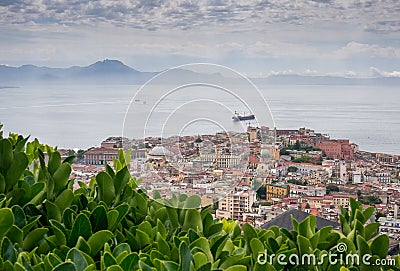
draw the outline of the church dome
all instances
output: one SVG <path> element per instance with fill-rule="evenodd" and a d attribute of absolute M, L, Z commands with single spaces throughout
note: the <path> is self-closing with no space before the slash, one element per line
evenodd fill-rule
<path fill-rule="evenodd" d="M 149 155 L 154 156 L 171 156 L 172 154 L 173 153 L 164 147 L 162 146 L 155 146 L 149 153 Z"/>
<path fill-rule="evenodd" d="M 260 152 L 261 157 L 264 158 L 271 158 L 271 155 L 268 149 L 262 149 Z"/>

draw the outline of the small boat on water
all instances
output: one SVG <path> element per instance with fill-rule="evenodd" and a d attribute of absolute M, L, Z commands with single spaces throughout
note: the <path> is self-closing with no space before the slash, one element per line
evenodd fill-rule
<path fill-rule="evenodd" d="M 241 115 L 235 111 L 233 118 L 232 116 L 233 121 L 244 121 L 251 120 L 255 119 L 255 115 L 254 114 L 246 115 Z"/>

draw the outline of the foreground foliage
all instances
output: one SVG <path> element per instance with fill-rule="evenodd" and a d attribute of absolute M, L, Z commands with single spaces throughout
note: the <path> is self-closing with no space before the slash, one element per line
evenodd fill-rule
<path fill-rule="evenodd" d="M 351 253 L 362 255 L 370 253 L 373 259 L 383 259 L 387 257 L 389 242 L 387 235 L 378 235 L 379 223 L 367 223 L 374 210 L 370 207 L 364 210 L 360 204 L 352 200 L 350 210 L 343 209 L 340 216 L 341 232 L 328 227 L 316 230 L 316 219 L 312 216 L 301 222 L 293 220 L 293 231 L 273 227 L 267 230 L 254 228 L 246 223 L 241 228 L 237 222 L 213 219 L 209 207 L 201 209 L 198 197 L 187 197 L 183 195 L 173 200 L 173 205 L 186 208 L 172 208 L 150 199 L 138 187 L 139 182 L 131 177 L 128 167 L 129 158 L 121 151 L 112 169 L 109 165 L 86 185 L 79 182 L 80 188 L 73 190 L 73 182 L 70 178 L 72 156 L 62 161 L 59 152 L 51 147 L 42 145 L 36 140 L 28 143 L 28 138 L 12 134 L 7 138 L 0 137 L 0 270 L 61 271 L 107 270 L 112 271 L 145 270 L 197 270 L 201 271 L 218 270 L 238 271 L 254 270 L 400 270 L 394 266 L 366 266 L 362 264 L 330 263 L 322 255 L 334 252 L 344 256 Z M 281 254 L 302 256 L 310 253 L 325 260 L 320 263 L 281 265 L 276 257 Z M 276 255 L 271 261 L 259 262 L 262 254 Z M 347 250 L 341 253 L 338 244 L 346 244 Z"/>

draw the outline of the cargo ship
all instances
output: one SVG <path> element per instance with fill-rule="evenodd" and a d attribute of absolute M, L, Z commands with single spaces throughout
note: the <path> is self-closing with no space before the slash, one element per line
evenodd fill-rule
<path fill-rule="evenodd" d="M 253 120 L 255 119 L 255 115 L 253 114 L 245 115 L 241 115 L 235 111 L 233 118 L 232 116 L 233 121 L 242 121 Z"/>

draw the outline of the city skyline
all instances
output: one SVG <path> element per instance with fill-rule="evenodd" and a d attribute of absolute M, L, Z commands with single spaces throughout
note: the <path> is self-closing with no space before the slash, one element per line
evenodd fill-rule
<path fill-rule="evenodd" d="M 84 66 L 105 58 L 118 59 L 139 70 L 156 71 L 191 62 L 210 62 L 228 66 L 250 76 L 264 76 L 276 74 L 331 75 L 351 77 L 383 76 L 388 77 L 399 77 L 400 41 L 400 21 L 397 17 L 400 5 L 397 1 L 280 1 L 276 2 L 260 1 L 251 3 L 232 1 L 227 2 L 211 1 L 204 2 L 178 1 L 155 2 L 145 1 L 138 2 L 76 1 L 71 2 L 61 1 L 56 2 L 36 1 L 27 2 L 3 1 L 0 5 L 1 23 L 0 32 L 3 38 L 0 42 L 0 49 L 3 53 L 0 59 L 0 64 L 15 66 L 26 64 L 55 67 Z"/>

